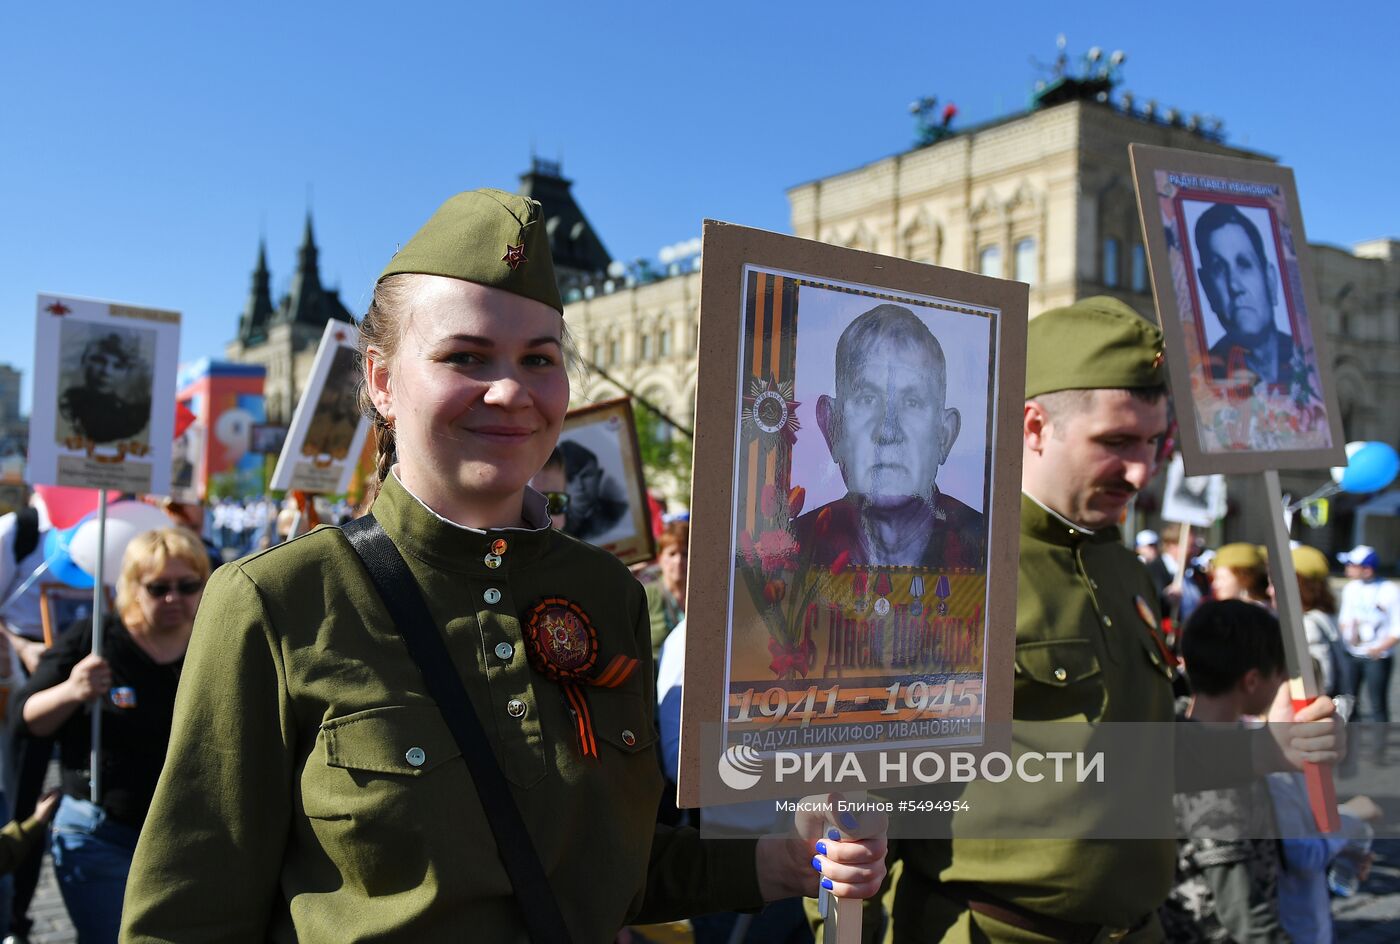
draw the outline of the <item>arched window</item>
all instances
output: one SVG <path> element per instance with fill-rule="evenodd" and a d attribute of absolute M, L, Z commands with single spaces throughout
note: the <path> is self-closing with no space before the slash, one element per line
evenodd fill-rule
<path fill-rule="evenodd" d="M 1028 238 L 1016 242 L 1014 249 L 1014 279 L 1032 285 L 1036 284 L 1037 264 L 1036 243 L 1034 239 Z"/>
<path fill-rule="evenodd" d="M 980 250 L 978 257 L 978 270 L 981 274 L 998 278 L 1002 277 L 1003 271 L 1000 247 L 996 246 L 989 246 Z"/>
<path fill-rule="evenodd" d="M 1132 246 L 1130 285 L 1133 292 L 1145 294 L 1148 290 L 1148 276 L 1145 251 L 1144 245 L 1136 243 Z"/>
<path fill-rule="evenodd" d="M 1108 238 L 1103 241 L 1102 280 L 1103 285 L 1111 288 L 1118 287 L 1120 283 L 1120 272 L 1119 241 L 1115 238 Z"/>

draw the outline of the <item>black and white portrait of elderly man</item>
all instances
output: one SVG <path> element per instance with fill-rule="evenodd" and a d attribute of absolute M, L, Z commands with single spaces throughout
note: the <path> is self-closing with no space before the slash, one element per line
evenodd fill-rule
<path fill-rule="evenodd" d="M 845 551 L 854 565 L 982 568 L 985 556 L 986 536 L 983 515 L 938 489 L 937 476 L 959 435 L 963 417 L 948 401 L 946 361 L 941 345 L 925 323 L 907 307 L 883 303 L 856 317 L 842 332 L 835 351 L 835 395 L 821 395 L 815 406 L 817 423 L 848 491 L 843 497 L 806 513 L 794 521 L 794 535 L 802 548 L 812 550 L 814 562 L 829 563 Z"/>

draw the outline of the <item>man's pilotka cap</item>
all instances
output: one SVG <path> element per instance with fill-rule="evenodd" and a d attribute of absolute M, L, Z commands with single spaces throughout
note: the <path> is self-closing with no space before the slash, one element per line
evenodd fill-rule
<path fill-rule="evenodd" d="M 379 277 L 408 273 L 434 275 L 455 278 L 499 289 L 541 302 L 562 313 L 563 306 L 558 289 L 547 236 L 538 201 L 492 188 L 459 193 L 446 201 L 408 242 L 396 253 Z"/>
<path fill-rule="evenodd" d="M 1096 295 L 1044 313 L 1029 321 L 1027 336 L 1026 399 L 1070 389 L 1135 389 L 1162 386 L 1167 381 L 1163 364 L 1163 338 L 1160 329 L 1117 298 Z"/>

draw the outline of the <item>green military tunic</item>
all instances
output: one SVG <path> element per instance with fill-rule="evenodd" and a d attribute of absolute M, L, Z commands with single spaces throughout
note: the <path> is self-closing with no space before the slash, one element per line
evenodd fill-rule
<path fill-rule="evenodd" d="M 1149 575 L 1114 527 L 1088 533 L 1023 495 L 1022 505 L 1013 717 L 1019 722 L 1081 721 L 1065 731 L 1067 739 L 1088 737 L 1101 722 L 1174 722 L 1170 674 L 1137 602 L 1141 599 L 1155 610 L 1157 599 Z M 983 892 L 1046 916 L 1072 922 L 1126 928 L 1145 920 L 1164 899 L 1172 883 L 1176 846 L 1168 828 L 1160 839 L 956 838 L 950 841 L 904 840 L 898 846 L 905 867 L 895 902 L 895 940 L 961 942 L 975 939 L 967 926 L 972 919 L 996 940 L 1039 940 L 1034 936 L 978 917 L 974 919 L 936 883 L 973 883 Z M 1007 808 L 1005 789 L 974 782 L 963 795 L 973 810 L 954 835 L 978 835 L 972 815 L 993 827 L 979 835 L 1015 836 L 1005 819 L 1056 824 L 1059 837 L 1093 832 L 1096 826 L 1122 813 L 1084 800 L 1075 783 L 1048 782 L 1015 786 L 1018 809 Z M 1014 750 L 1065 750 L 1064 743 L 1043 744 L 1057 725 L 1017 725 Z M 1153 785 L 1161 794 L 1123 797 L 1123 802 L 1170 817 L 1173 782 L 1168 776 Z M 1153 940 L 1160 933 L 1152 920 L 1134 940 Z"/>
<path fill-rule="evenodd" d="M 351 546 L 337 529 L 320 530 L 217 571 L 206 590 L 185 663 L 167 762 L 135 855 L 125 902 L 123 942 L 188 942 L 524 941 L 526 931 L 460 752 Z M 442 520 L 389 476 L 373 511 L 417 578 L 515 797 L 575 941 L 608 943 L 624 923 L 760 905 L 752 842 L 701 841 L 696 832 L 654 826 L 661 783 L 655 749 L 649 627 L 643 590 L 614 557 L 548 528 L 542 497 L 527 491 L 526 518 L 537 527 L 476 532 Z M 617 687 L 587 687 L 598 757 L 585 760 L 561 687 L 530 666 L 525 631 L 532 608 L 547 598 L 567 600 L 584 612 L 597 633 L 600 666 L 619 656 L 637 660 L 635 670 Z"/>

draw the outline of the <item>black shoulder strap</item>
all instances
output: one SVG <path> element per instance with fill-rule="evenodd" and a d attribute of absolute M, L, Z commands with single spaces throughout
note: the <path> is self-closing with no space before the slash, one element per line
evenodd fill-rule
<path fill-rule="evenodd" d="M 30 555 L 38 545 L 39 539 L 39 521 L 38 510 L 31 506 L 27 506 L 17 511 L 13 549 L 13 555 L 16 565 Z"/>
<path fill-rule="evenodd" d="M 536 944 L 567 944 L 570 938 L 555 897 L 527 829 L 462 682 L 454 668 L 449 651 L 402 556 L 371 513 L 342 526 L 342 530 L 364 564 L 407 649 L 422 674 L 428 694 L 436 702 L 462 754 L 483 807 L 530 936 Z"/>

